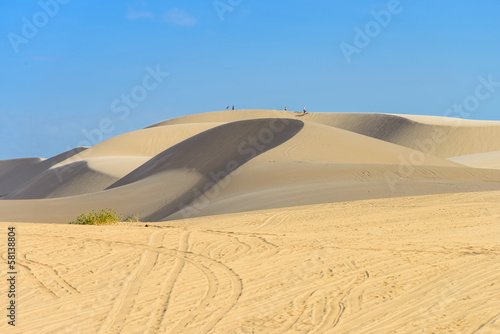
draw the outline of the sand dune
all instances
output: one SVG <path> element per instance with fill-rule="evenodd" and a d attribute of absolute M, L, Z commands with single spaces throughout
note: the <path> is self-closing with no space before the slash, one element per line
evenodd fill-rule
<path fill-rule="evenodd" d="M 117 136 L 89 148 L 78 148 L 48 159 L 31 158 L 0 161 L 0 215 L 1 237 L 6 240 L 7 227 L 15 224 L 19 242 L 17 250 L 18 290 L 18 333 L 461 333 L 500 333 L 498 288 L 500 221 L 500 123 L 409 115 L 326 113 L 301 113 L 267 110 L 238 110 L 191 115 L 155 124 L 147 128 Z M 79 226 L 66 224 L 81 213 L 106 208 L 114 209 L 125 217 L 137 215 L 144 223 L 121 223 L 111 226 Z M 0 332 L 8 332 L 7 323 L 2 321 Z M 1 254 L 3 262 L 8 261 L 5 247 Z"/>
<path fill-rule="evenodd" d="M 50 159 L 31 158 L 0 161 L 0 194 L 3 192 L 6 199 L 32 199 L 71 196 L 99 191 L 103 190 L 130 172 L 144 163 L 150 158 L 170 147 L 205 130 L 221 124 L 215 123 L 213 124 L 184 124 L 152 129 L 145 129 L 123 134 L 100 143 L 88 149 L 80 148 L 66 152 Z"/>
<path fill-rule="evenodd" d="M 500 189 L 499 172 L 491 169 L 493 154 L 472 156 L 461 154 L 472 151 L 476 154 L 488 152 L 498 144 L 499 122 L 464 121 L 460 123 L 453 119 L 375 114 L 302 114 L 291 112 L 260 110 L 214 112 L 188 116 L 163 122 L 148 128 L 121 135 L 84 150 L 78 149 L 47 160 L 29 159 L 1 162 L 0 167 L 0 187 L 4 200 L 0 201 L 0 219 L 9 220 L 65 223 L 84 211 L 109 207 L 129 216 L 136 215 L 145 220 L 160 220 L 350 200 Z M 437 132 L 448 134 L 445 140 L 435 141 Z M 435 149 L 418 149 L 421 142 Z M 459 152 L 460 157 L 455 156 L 445 159 L 449 154 Z M 472 134 L 479 140 L 470 140 Z"/>
<path fill-rule="evenodd" d="M 282 121 L 274 119 L 258 119 L 233 122 L 204 131 L 162 152 L 109 188 L 117 187 L 137 181 L 166 170 L 177 169 L 186 169 L 193 170 L 207 177 L 210 172 L 215 172 L 226 169 L 228 162 L 236 162 L 229 172 L 242 165 L 256 156 L 283 143 L 299 132 L 303 126 L 303 122 L 295 120 Z M 259 134 L 264 129 L 268 129 L 271 135 L 258 143 L 258 147 L 252 147 L 251 138 L 258 140 Z M 280 131 L 272 132 L 270 128 L 277 127 L 280 122 Z M 249 150 L 248 157 L 244 154 L 243 150 Z"/>
<path fill-rule="evenodd" d="M 456 157 L 452 157 L 447 160 L 453 161 L 467 166 L 476 168 L 493 169 L 500 169 L 500 151 L 493 151 L 495 152 L 475 153 L 477 154 L 465 155 Z"/>
<path fill-rule="evenodd" d="M 223 177 L 252 158 L 257 155 L 282 143 L 297 133 L 303 126 L 302 121 L 290 120 L 285 124 L 279 124 L 280 120 L 270 119 L 261 119 L 229 123 L 201 133 L 164 151 L 108 187 L 108 190 L 89 194 L 57 199 L 46 199 L 42 201 L 20 201 L 12 200 L 0 202 L 1 216 L 17 221 L 32 221 L 65 223 L 71 220 L 81 212 L 110 207 L 128 216 L 137 215 L 143 219 L 160 220 L 181 209 L 183 203 L 187 204 L 214 185 L 214 178 Z M 252 149 L 250 142 L 245 142 L 257 135 L 263 129 L 269 129 L 275 126 L 284 126 L 272 136 L 271 140 L 261 143 L 259 149 Z M 43 214 L 48 208 L 52 208 L 49 215 Z M 29 211 L 21 210 L 27 205 L 31 207 Z M 248 151 L 239 154 L 240 148 Z M 106 182 L 99 179 L 99 186 Z"/>
<path fill-rule="evenodd" d="M 6 196 L 5 199 L 35 199 L 73 196 L 88 193 L 97 192 L 103 190 L 148 160 L 146 157 L 101 157 L 99 158 L 90 158 L 50 168 L 39 174 L 29 181 L 17 189 Z"/>
<path fill-rule="evenodd" d="M 395 165 L 347 165 L 311 163 L 268 163 L 264 164 L 243 166 L 238 176 L 231 176 L 209 192 L 197 198 L 183 209 L 163 219 L 178 219 L 228 213 L 293 206 L 367 199 L 429 194 L 453 193 L 458 192 L 500 190 L 500 170 L 477 170 L 469 168 L 414 166 L 409 178 L 399 171 L 399 167 Z"/>
<path fill-rule="evenodd" d="M 79 147 L 62 153 L 49 159 L 33 158 L 8 160 L 0 161 L 0 195 L 4 196 L 21 186 L 43 172 L 56 165 L 60 162 L 69 158 L 87 149 L 86 147 Z"/>
<path fill-rule="evenodd" d="M 211 122 L 268 117 L 289 117 L 336 127 L 410 148 L 423 151 L 436 156 L 446 158 L 455 156 L 500 150 L 500 121 L 479 121 L 440 117 L 405 115 L 345 113 L 310 113 L 304 116 L 300 113 L 271 110 L 238 110 L 236 111 L 222 111 L 182 117 L 158 123 L 152 126 L 158 126 L 199 122 Z"/>
<path fill-rule="evenodd" d="M 461 169 L 423 167 L 416 169 L 409 179 L 398 173 L 398 166 L 390 165 L 342 165 L 291 163 L 272 163 L 253 168 L 249 162 L 246 170 L 242 165 L 241 173 L 233 174 L 205 191 L 204 186 L 213 183 L 213 179 L 189 170 L 177 169 L 165 171 L 126 185 L 103 191 L 70 197 L 35 200 L 10 200 L 0 201 L 1 215 L 15 221 L 58 223 L 66 223 L 81 213 L 95 209 L 112 208 L 127 216 L 137 215 L 142 219 L 153 216 L 158 220 L 182 218 L 298 205 L 411 195 L 450 193 L 462 191 L 482 191 L 499 189 L 500 172 L 493 170 L 477 170 L 469 168 Z M 30 210 L 24 210 L 28 205 Z"/>
<path fill-rule="evenodd" d="M 36 333 L 306 333 L 496 333 L 500 331 L 498 288 L 500 220 L 500 191 L 358 201 L 295 207 L 158 223 L 129 223 L 118 226 L 88 226 L 0 223 L 3 239 L 8 226 L 15 225 L 23 243 L 18 250 L 18 266 L 20 271 L 18 332 Z M 0 332 L 10 331 L 4 320 L 0 325 Z"/>
<path fill-rule="evenodd" d="M 465 126 L 470 127 L 475 126 L 479 127 L 492 126 L 497 126 L 499 121 L 490 121 L 469 119 L 438 116 L 420 115 L 394 114 L 397 116 L 407 118 L 416 122 L 432 125 L 440 125 L 451 126 L 449 125 L 458 126 Z"/>
<path fill-rule="evenodd" d="M 159 128 L 151 128 L 134 131 L 117 136 L 97 144 L 87 150 L 65 160 L 62 160 L 61 165 L 85 159 L 97 157 L 118 156 L 141 156 L 152 157 L 160 153 L 166 149 L 195 135 L 223 123 L 217 123 L 183 124 L 167 126 Z"/>
<path fill-rule="evenodd" d="M 450 164 L 450 161 L 394 144 L 367 136 L 337 128 L 316 123 L 305 121 L 303 129 L 295 136 L 278 147 L 262 154 L 254 159 L 253 163 L 257 164 L 264 161 L 292 161 L 315 162 L 327 162 L 345 164 L 392 164 L 411 163 L 418 165 L 460 167 L 460 164 Z"/>

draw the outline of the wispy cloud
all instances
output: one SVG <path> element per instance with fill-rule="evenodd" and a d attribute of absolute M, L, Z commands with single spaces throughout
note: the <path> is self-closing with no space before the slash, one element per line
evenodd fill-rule
<path fill-rule="evenodd" d="M 137 10 L 132 7 L 133 6 L 128 5 L 127 13 L 126 14 L 125 18 L 130 20 L 145 19 L 154 19 L 155 16 L 153 12 L 149 11 L 141 10 Z"/>
<path fill-rule="evenodd" d="M 188 27 L 193 26 L 197 23 L 197 19 L 185 11 L 181 9 L 177 8 L 174 8 L 169 10 L 164 14 L 163 18 L 166 22 L 182 26 Z"/>

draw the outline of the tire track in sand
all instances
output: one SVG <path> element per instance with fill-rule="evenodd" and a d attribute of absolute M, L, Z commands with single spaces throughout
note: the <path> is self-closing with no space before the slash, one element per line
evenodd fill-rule
<path fill-rule="evenodd" d="M 309 332 L 312 333 L 322 333 L 329 329 L 333 329 L 339 322 L 346 308 L 346 301 L 350 295 L 352 290 L 357 286 L 365 282 L 369 277 L 368 271 L 362 271 L 355 276 L 351 281 L 335 298 L 331 299 L 329 303 L 326 301 L 326 310 L 324 313 L 323 318 L 319 324 Z"/>
<path fill-rule="evenodd" d="M 145 249 L 142 254 L 139 263 L 124 281 L 121 291 L 116 298 L 111 310 L 108 314 L 100 329 L 99 333 L 120 332 L 121 328 L 125 325 L 125 321 L 134 304 L 135 297 L 138 293 L 142 283 L 142 279 L 154 266 L 160 253 Z M 161 230 L 150 233 L 148 245 L 151 247 L 156 247 L 161 246 L 161 242 L 163 238 L 164 232 Z"/>
<path fill-rule="evenodd" d="M 79 294 L 80 292 L 63 278 L 62 278 L 54 268 L 49 265 L 32 260 L 29 260 L 26 256 L 26 254 L 21 254 L 18 258 L 18 263 L 20 263 L 30 270 L 33 275 L 32 267 L 37 267 L 39 271 L 46 274 L 52 281 L 56 283 L 65 291 L 70 294 Z M 42 283 L 45 287 L 47 285 Z"/>
<path fill-rule="evenodd" d="M 57 299 L 58 297 L 55 292 L 45 285 L 41 280 L 37 278 L 30 267 L 26 264 L 19 262 L 19 256 L 16 263 L 24 272 L 25 270 L 28 274 L 27 278 L 33 282 L 33 283 L 39 287 L 41 291 L 47 294 L 52 299 Z M 0 256 L 7 264 L 7 253 L 2 253 Z"/>
<path fill-rule="evenodd" d="M 263 223 L 256 227 L 252 229 L 249 230 L 252 231 L 262 231 L 264 227 L 265 228 L 269 230 L 273 228 L 275 228 L 282 224 L 287 220 L 288 220 L 292 212 L 288 211 L 283 211 L 271 216 L 264 221 Z"/>
<path fill-rule="evenodd" d="M 292 301 L 293 307 L 294 312 L 295 310 L 295 316 L 288 316 L 286 321 L 274 332 L 278 334 L 285 333 L 291 330 L 292 328 L 297 322 L 306 310 L 307 301 L 317 290 L 313 290 L 312 292 L 308 292 L 300 296 Z"/>
<path fill-rule="evenodd" d="M 241 279 L 233 270 L 222 263 L 209 257 L 187 251 L 188 252 L 172 252 L 171 255 L 182 258 L 202 271 L 208 281 L 208 287 L 204 296 L 195 309 L 194 309 L 185 317 L 176 323 L 175 327 L 168 333 L 179 333 L 185 330 L 186 328 L 195 318 L 200 319 L 204 316 L 208 315 L 208 320 L 204 322 L 202 326 L 197 328 L 196 333 L 207 333 L 211 331 L 224 316 L 235 306 L 241 295 L 243 288 Z M 231 289 L 229 298 L 222 305 L 224 305 L 221 309 L 221 302 L 216 305 L 212 305 L 218 311 L 207 311 L 210 307 L 211 301 L 215 299 L 219 286 L 218 281 L 223 279 L 218 279 L 219 274 L 210 267 L 215 267 L 227 277 L 231 280 Z M 205 264 L 202 262 L 209 262 Z"/>
<path fill-rule="evenodd" d="M 169 304 L 173 289 L 182 270 L 185 264 L 185 260 L 181 257 L 176 257 L 174 265 L 167 278 L 164 282 L 161 288 L 160 293 L 156 301 L 156 305 L 152 313 L 149 321 L 148 321 L 146 333 L 156 333 L 159 331 L 165 315 L 168 309 Z M 185 231 L 180 235 L 179 247 L 179 251 L 186 252 L 189 247 L 189 238 L 190 232 Z"/>

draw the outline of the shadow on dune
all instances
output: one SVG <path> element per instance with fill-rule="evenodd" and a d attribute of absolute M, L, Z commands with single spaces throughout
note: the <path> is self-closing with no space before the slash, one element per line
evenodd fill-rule
<path fill-rule="evenodd" d="M 334 126 L 350 131 L 374 138 L 390 142 L 394 142 L 396 138 L 399 138 L 406 133 L 409 133 L 418 123 L 403 117 L 385 114 L 353 114 L 348 117 L 340 117 L 344 115 L 334 115 L 339 118 L 335 120 Z"/>
<path fill-rule="evenodd" d="M 167 172 L 172 171 L 183 171 L 187 173 L 195 173 L 201 178 L 194 186 L 190 186 L 177 195 L 174 200 L 169 199 L 161 209 L 141 218 L 146 221 L 157 221 L 165 218 L 183 207 L 214 187 L 220 181 L 240 166 L 257 156 L 285 142 L 297 134 L 305 126 L 302 121 L 287 119 L 267 119 L 245 120 L 225 124 L 203 132 L 188 139 L 164 151 L 107 188 L 112 189 L 143 180 L 152 176 L 165 175 L 164 181 L 167 185 L 172 177 L 179 178 Z M 162 194 L 158 194 L 160 202 Z"/>
<path fill-rule="evenodd" d="M 87 147 L 78 147 L 45 160 L 38 158 L 30 158 L 16 159 L 0 161 L 0 194 L 6 196 L 10 193 L 16 191 L 39 175 L 48 170 L 53 166 L 87 149 Z"/>
<path fill-rule="evenodd" d="M 104 186 L 114 183 L 118 178 L 91 169 L 88 165 L 88 161 L 76 161 L 66 165 L 47 169 L 37 175 L 14 191 L 8 194 L 4 199 L 33 199 L 54 198 L 79 195 L 82 194 L 96 192 L 102 190 Z"/>

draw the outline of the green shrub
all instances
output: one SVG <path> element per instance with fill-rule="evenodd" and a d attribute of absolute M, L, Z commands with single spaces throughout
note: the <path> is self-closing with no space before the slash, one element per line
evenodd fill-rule
<path fill-rule="evenodd" d="M 89 213 L 85 213 L 80 215 L 73 221 L 69 222 L 69 224 L 92 225 L 105 225 L 114 224 L 121 221 L 121 216 L 115 211 L 111 209 L 104 209 L 96 211 L 93 210 Z"/>

